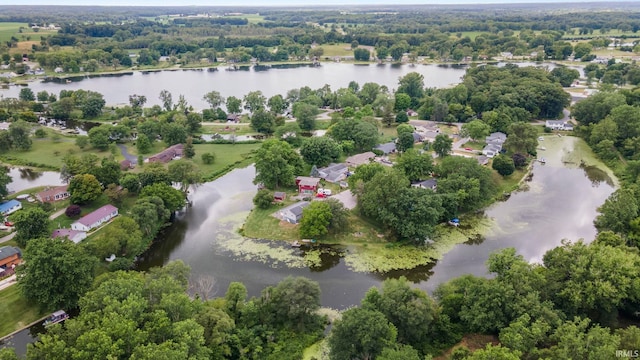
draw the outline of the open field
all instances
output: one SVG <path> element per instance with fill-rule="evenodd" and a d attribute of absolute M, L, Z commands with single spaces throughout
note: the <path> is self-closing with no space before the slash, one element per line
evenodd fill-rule
<path fill-rule="evenodd" d="M 322 56 L 324 57 L 339 56 L 353 56 L 353 52 L 351 49 L 351 44 L 342 43 L 333 45 L 325 44 L 318 46 L 323 48 L 324 52 Z"/>
<path fill-rule="evenodd" d="M 40 30 L 36 32 L 31 29 L 27 23 L 13 22 L 0 22 L 0 41 L 4 42 L 9 40 L 13 37 L 17 38 L 20 42 L 32 40 L 39 44 L 40 36 L 47 36 L 54 33 L 57 33 L 57 30 Z M 23 27 L 23 31 L 20 33 L 20 27 Z M 30 50 L 30 43 L 29 48 Z"/>
<path fill-rule="evenodd" d="M 196 154 L 192 161 L 200 168 L 205 178 L 209 178 L 213 175 L 219 176 L 225 170 L 231 170 L 234 166 L 244 164 L 249 165 L 252 161 L 248 158 L 250 153 L 260 147 L 260 143 L 247 144 L 238 143 L 234 144 L 194 144 Z M 215 153 L 215 160 L 213 164 L 205 164 L 202 162 L 201 155 L 208 152 Z"/>
<path fill-rule="evenodd" d="M 0 302 L 2 305 L 0 308 L 0 318 L 3 320 L 0 323 L 0 337 L 7 335 L 45 316 L 49 311 L 41 311 L 34 305 L 29 304 L 21 293 L 18 285 L 14 285 L 0 291 Z"/>

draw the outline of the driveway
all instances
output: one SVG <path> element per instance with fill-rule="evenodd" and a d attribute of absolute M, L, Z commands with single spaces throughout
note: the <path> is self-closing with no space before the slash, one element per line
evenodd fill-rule
<path fill-rule="evenodd" d="M 344 206 L 346 208 L 350 210 L 356 207 L 357 203 L 357 199 L 355 195 L 352 194 L 350 190 L 346 190 L 329 197 L 327 198 L 332 198 L 337 200 L 341 202 Z"/>
<path fill-rule="evenodd" d="M 121 153 L 125 158 L 125 159 L 129 161 L 133 164 L 137 164 L 137 156 L 133 155 L 129 153 L 127 147 L 123 144 L 117 144 L 117 145 L 120 149 Z"/>

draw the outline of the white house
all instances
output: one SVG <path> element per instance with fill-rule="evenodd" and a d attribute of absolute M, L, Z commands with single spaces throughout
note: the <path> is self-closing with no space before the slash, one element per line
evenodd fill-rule
<path fill-rule="evenodd" d="M 490 158 L 491 158 L 499 154 L 503 147 L 499 144 L 494 144 L 490 143 L 484 147 L 482 151 L 482 154 Z"/>
<path fill-rule="evenodd" d="M 71 225 L 71 229 L 78 231 L 83 231 L 87 232 L 97 227 L 110 220 L 118 215 L 118 208 L 112 205 L 108 204 L 86 215 Z"/>
<path fill-rule="evenodd" d="M 22 206 L 20 201 L 16 200 L 11 200 L 0 204 L 0 214 L 4 216 L 8 215 L 12 213 L 21 209 L 22 209 Z"/>
<path fill-rule="evenodd" d="M 54 239 L 60 237 L 66 237 L 70 240 L 77 244 L 83 240 L 87 237 L 87 233 L 83 231 L 80 231 L 68 229 L 56 229 L 58 230 L 54 230 L 51 236 Z"/>
<path fill-rule="evenodd" d="M 283 220 L 293 224 L 297 224 L 301 220 L 302 216 L 302 212 L 304 208 L 311 204 L 307 201 L 303 201 L 296 203 L 285 208 L 279 211 L 280 218 Z"/>
<path fill-rule="evenodd" d="M 552 129 L 553 130 L 557 130 L 572 131 L 573 129 L 573 124 L 569 123 L 568 121 L 562 120 L 546 120 L 545 125 L 547 127 Z"/>

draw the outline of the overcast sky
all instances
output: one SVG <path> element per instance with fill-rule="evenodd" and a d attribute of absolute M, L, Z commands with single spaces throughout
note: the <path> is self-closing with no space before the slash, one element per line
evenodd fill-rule
<path fill-rule="evenodd" d="M 186 6 L 190 5 L 211 6 L 282 6 L 293 5 L 302 6 L 325 5 L 348 5 L 387 4 L 399 5 L 404 4 L 466 4 L 509 3 L 555 3 L 570 2 L 574 3 L 587 2 L 606 2 L 602 0 L 590 0 L 586 1 L 576 0 L 572 1 L 562 0 L 324 0 L 320 1 L 306 0 L 203 0 L 0 0 L 0 5 L 101 5 L 108 6 L 112 5 L 129 6 Z M 616 0 L 616 2 L 630 2 L 638 0 Z"/>

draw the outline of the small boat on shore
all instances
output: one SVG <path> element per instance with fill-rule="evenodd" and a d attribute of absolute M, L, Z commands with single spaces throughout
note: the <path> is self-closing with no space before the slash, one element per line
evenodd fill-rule
<path fill-rule="evenodd" d="M 54 312 L 51 316 L 44 321 L 43 325 L 46 327 L 62 322 L 69 318 L 69 316 L 66 312 L 62 310 L 59 310 Z"/>
<path fill-rule="evenodd" d="M 296 240 L 297 241 L 293 241 L 291 244 L 291 248 L 292 247 L 296 248 L 301 247 L 301 243 Z"/>
<path fill-rule="evenodd" d="M 539 162 L 543 164 L 547 163 L 545 162 L 547 161 L 543 158 L 538 159 Z"/>

